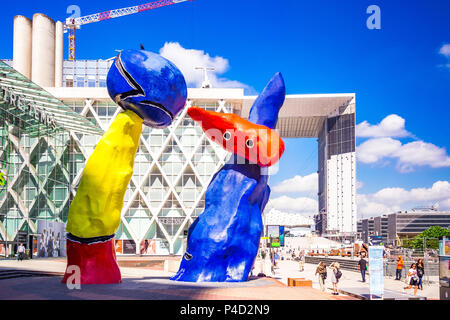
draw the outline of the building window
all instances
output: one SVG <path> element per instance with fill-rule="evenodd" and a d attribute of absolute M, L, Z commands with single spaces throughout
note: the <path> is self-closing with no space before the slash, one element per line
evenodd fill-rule
<path fill-rule="evenodd" d="M 73 87 L 73 79 L 66 79 L 66 87 Z"/>
<path fill-rule="evenodd" d="M 96 87 L 96 81 L 95 77 L 89 76 L 88 81 L 88 87 Z"/>
<path fill-rule="evenodd" d="M 73 87 L 74 85 L 73 76 L 69 75 L 68 74 L 65 78 L 65 86 L 68 87 Z"/>
<path fill-rule="evenodd" d="M 84 79 L 83 77 L 77 77 L 77 87 L 83 87 L 85 86 Z"/>
<path fill-rule="evenodd" d="M 106 77 L 102 76 L 100 76 L 99 79 L 99 87 L 106 87 Z"/>

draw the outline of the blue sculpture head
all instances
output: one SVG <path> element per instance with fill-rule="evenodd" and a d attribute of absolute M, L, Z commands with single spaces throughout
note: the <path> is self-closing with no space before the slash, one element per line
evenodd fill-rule
<path fill-rule="evenodd" d="M 107 85 L 109 94 L 112 99 L 125 110 L 132 110 L 142 118 L 145 125 L 156 128 L 163 128 L 169 126 L 182 109 L 184 108 L 187 96 L 187 87 L 183 74 L 173 63 L 159 55 L 154 53 L 142 50 L 123 50 L 116 58 L 114 63 L 110 69 L 107 78 Z"/>

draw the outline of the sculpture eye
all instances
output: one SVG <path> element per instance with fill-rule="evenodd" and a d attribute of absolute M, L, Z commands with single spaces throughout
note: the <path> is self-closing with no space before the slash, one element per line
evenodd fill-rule
<path fill-rule="evenodd" d="M 231 139 L 231 133 L 227 131 L 223 134 L 224 141 L 225 140 L 227 141 Z"/>
<path fill-rule="evenodd" d="M 252 148 L 254 147 L 254 143 L 252 139 L 248 139 L 246 142 L 246 146 L 251 149 Z"/>

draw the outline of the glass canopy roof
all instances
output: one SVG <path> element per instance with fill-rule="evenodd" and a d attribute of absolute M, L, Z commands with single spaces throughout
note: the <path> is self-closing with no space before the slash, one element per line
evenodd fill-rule
<path fill-rule="evenodd" d="M 19 123 L 14 123 L 30 134 L 45 131 L 56 131 L 62 129 L 69 131 L 86 134 L 103 135 L 103 130 L 98 126 L 94 124 L 84 117 L 75 112 L 69 107 L 65 105 L 59 100 L 8 65 L 0 60 L 0 111 L 3 116 L 13 118 Z"/>

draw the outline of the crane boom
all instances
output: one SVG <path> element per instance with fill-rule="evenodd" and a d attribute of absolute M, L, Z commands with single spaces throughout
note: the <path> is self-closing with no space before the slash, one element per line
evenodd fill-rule
<path fill-rule="evenodd" d="M 69 30 L 69 60 L 71 61 L 75 60 L 75 30 L 80 28 L 81 25 L 97 22 L 120 17 L 154 9 L 175 4 L 194 0 L 159 0 L 152 2 L 135 6 L 118 9 L 111 10 L 103 12 L 76 18 L 67 18 L 64 26 L 65 30 Z"/>

